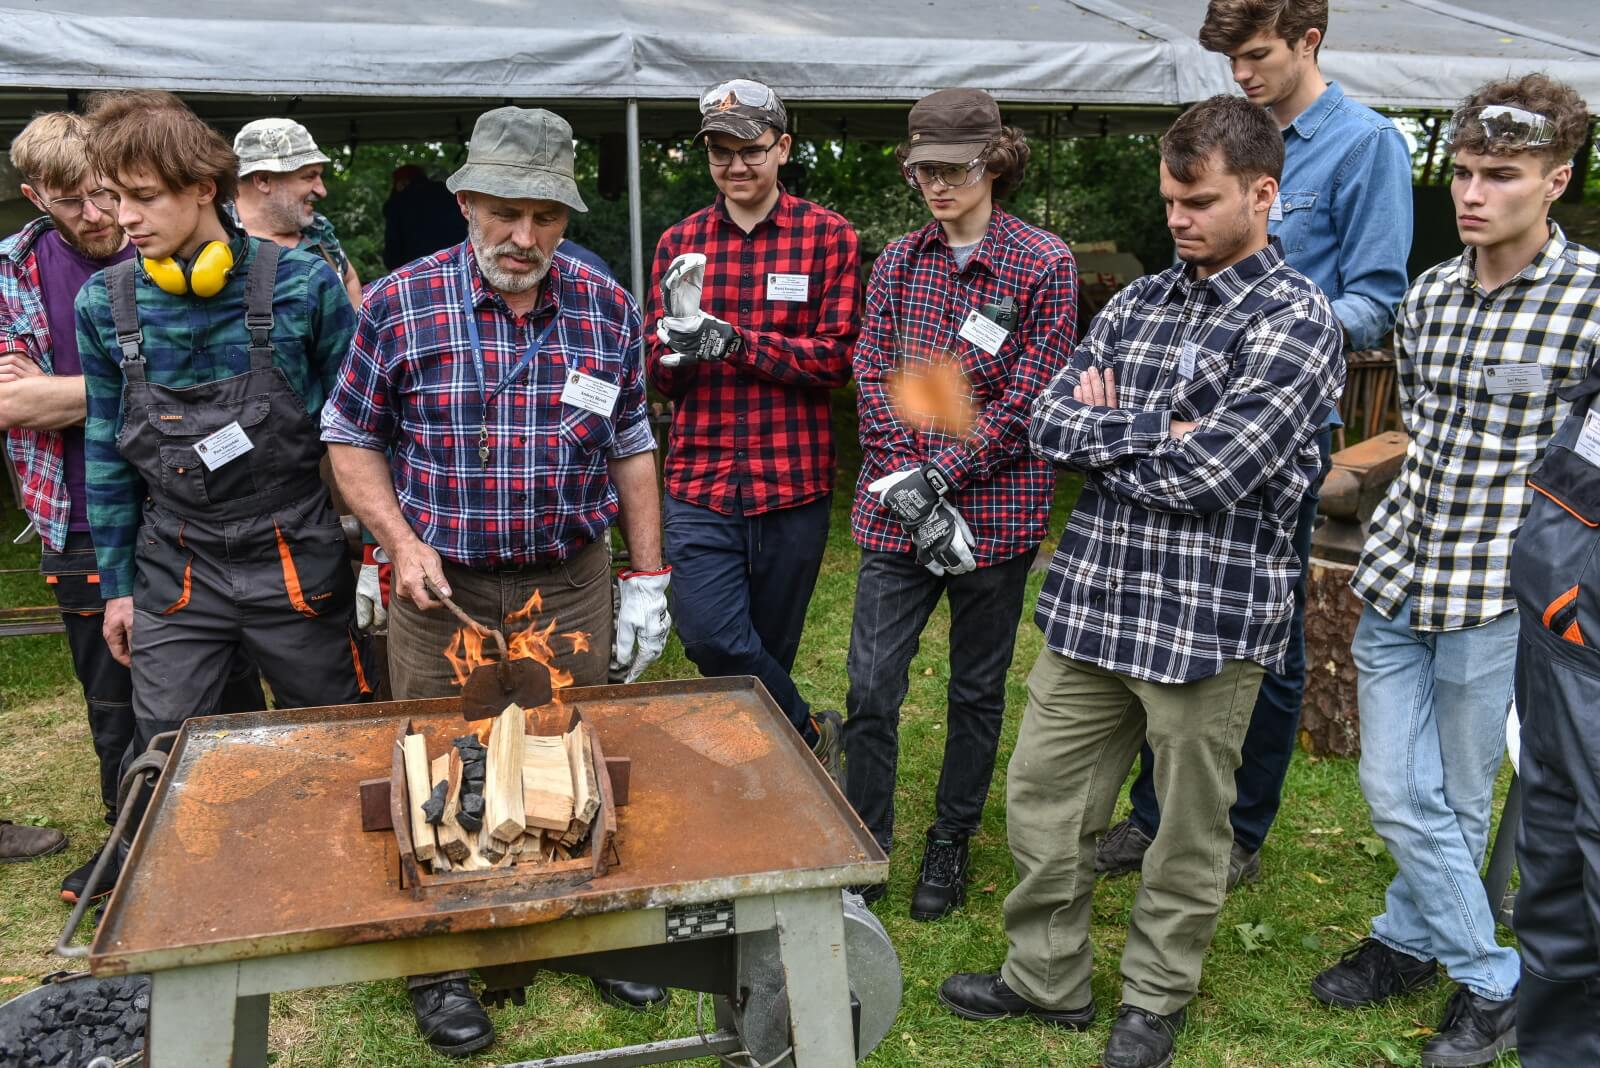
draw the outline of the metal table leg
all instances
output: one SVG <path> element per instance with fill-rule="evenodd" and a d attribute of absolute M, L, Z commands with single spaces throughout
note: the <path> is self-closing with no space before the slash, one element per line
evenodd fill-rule
<path fill-rule="evenodd" d="M 844 940 L 841 893 L 837 888 L 776 896 L 774 900 L 782 959 L 786 978 L 795 1049 L 793 1056 L 795 1068 L 848 1068 L 856 1063 Z"/>
<path fill-rule="evenodd" d="M 1503 906 L 1515 864 L 1515 840 L 1520 822 L 1521 792 L 1520 778 L 1513 774 L 1501 812 L 1501 817 L 1491 850 L 1483 882 L 1493 913 L 1499 922 L 1509 927 L 1513 921 L 1510 911 Z"/>
<path fill-rule="evenodd" d="M 266 1068 L 269 995 L 238 996 L 239 965 L 227 963 L 152 973 L 146 1057 L 150 1068 Z"/>

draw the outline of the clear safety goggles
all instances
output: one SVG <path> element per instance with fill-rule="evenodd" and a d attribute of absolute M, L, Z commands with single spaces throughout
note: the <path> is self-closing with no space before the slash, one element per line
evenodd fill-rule
<path fill-rule="evenodd" d="M 1489 146 L 1513 149 L 1528 149 L 1546 146 L 1555 142 L 1555 124 L 1541 114 L 1511 105 L 1484 105 L 1460 109 L 1452 115 L 1445 134 L 1447 144 L 1458 145 L 1463 140 L 1474 141 L 1479 130 Z"/>
<path fill-rule="evenodd" d="M 748 79 L 734 79 L 720 84 L 704 93 L 700 102 L 700 114 L 705 115 L 724 110 L 737 104 L 752 108 L 771 109 L 776 95 L 767 85 Z"/>

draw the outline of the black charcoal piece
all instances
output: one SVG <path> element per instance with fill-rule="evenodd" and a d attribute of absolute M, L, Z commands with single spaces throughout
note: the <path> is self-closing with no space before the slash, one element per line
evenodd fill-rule
<path fill-rule="evenodd" d="M 481 793 L 464 791 L 460 798 L 460 811 L 480 818 L 484 812 L 485 800 Z"/>
<path fill-rule="evenodd" d="M 427 823 L 437 826 L 441 824 L 449 785 L 447 780 L 441 780 L 434 788 L 428 801 L 424 802 L 422 809 Z"/>
<path fill-rule="evenodd" d="M 479 831 L 482 827 L 482 819 L 480 815 L 473 815 L 463 811 L 457 812 L 457 823 L 465 830 L 474 832 Z"/>

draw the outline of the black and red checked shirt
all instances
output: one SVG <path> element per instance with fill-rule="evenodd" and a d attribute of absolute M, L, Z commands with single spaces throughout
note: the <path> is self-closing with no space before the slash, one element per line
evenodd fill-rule
<path fill-rule="evenodd" d="M 676 403 L 664 473 L 667 490 L 676 499 L 723 513 L 757 514 L 805 503 L 829 493 L 833 486 L 835 455 L 830 419 L 830 391 L 850 380 L 850 349 L 856 335 L 860 290 L 857 236 L 843 216 L 782 191 L 771 213 L 747 234 L 729 217 L 722 198 L 664 232 L 656 250 L 646 323 L 648 375 L 652 384 Z M 658 282 L 676 256 L 698 251 L 707 257 L 701 309 L 738 327 L 743 344 L 723 362 L 666 367 L 659 361 L 669 349 L 655 338 L 654 325 L 663 314 Z"/>
<path fill-rule="evenodd" d="M 891 243 L 874 265 L 853 364 L 859 392 L 860 438 L 864 454 L 852 512 L 852 533 L 862 547 L 879 552 L 911 552 L 914 546 L 907 532 L 866 489 L 872 480 L 931 461 L 955 488 L 949 498 L 975 536 L 974 558 L 983 567 L 1035 548 L 1047 533 L 1055 479 L 1053 465 L 1029 452 L 1028 430 L 1030 407 L 1068 360 L 1076 334 L 1077 276 L 1072 253 L 1060 238 L 995 208 L 984 237 L 964 268 L 958 268 L 940 224 L 935 221 Z M 965 435 L 953 436 L 908 425 L 889 401 L 890 382 L 903 366 L 953 359 L 962 369 L 976 419 Z M 993 355 L 959 335 L 968 314 L 1008 297 L 1016 302 L 1016 326 Z"/>

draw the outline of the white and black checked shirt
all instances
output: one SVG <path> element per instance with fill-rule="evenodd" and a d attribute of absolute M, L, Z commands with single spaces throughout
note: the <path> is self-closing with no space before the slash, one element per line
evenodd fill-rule
<path fill-rule="evenodd" d="M 1299 504 L 1319 466 L 1317 414 L 1338 398 L 1344 379 L 1340 331 L 1324 293 L 1285 263 L 1276 239 L 1267 248 L 1199 282 L 1179 267 L 1138 279 L 1114 297 L 1033 409 L 1029 440 L 1038 455 L 1086 473 L 1085 484 L 1049 569 L 1036 609 L 1036 621 L 1054 651 L 1137 679 L 1177 684 L 1216 676 L 1229 661 L 1249 659 L 1276 670 L 1284 661 L 1299 565 L 1292 544 Z M 1091 364 L 1115 370 L 1118 408 L 1088 406 L 1071 397 L 1083 369 Z M 1173 418 L 1199 424 L 1180 441 L 1168 437 Z"/>
<path fill-rule="evenodd" d="M 1351 587 L 1369 604 L 1391 619 L 1408 596 L 1411 628 L 1420 631 L 1446 631 L 1480 625 L 1514 609 L 1508 570 L 1513 540 L 1531 501 L 1525 476 L 1571 408 L 1556 393 L 1585 379 L 1600 350 L 1600 254 L 1569 241 L 1552 221 L 1550 238 L 1527 268 L 1489 294 L 1477 287 L 1472 250 L 1427 270 L 1411 285 L 1401 305 L 1395 332 L 1402 414 L 1410 440 L 1403 465 L 1377 510 Z M 1544 373 L 1545 388 L 1495 397 L 1486 386 L 1486 367 L 1537 364 Z"/>

